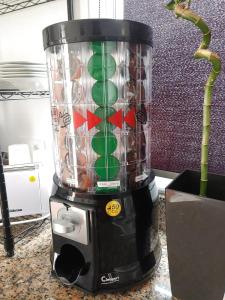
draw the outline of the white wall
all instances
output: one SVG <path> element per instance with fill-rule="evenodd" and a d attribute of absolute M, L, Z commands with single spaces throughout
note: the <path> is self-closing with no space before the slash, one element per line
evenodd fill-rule
<path fill-rule="evenodd" d="M 42 36 L 42 31 L 45 27 L 54 23 L 67 20 L 67 15 L 66 0 L 57 0 L 51 2 L 24 9 L 0 16 L 0 61 L 33 61 L 45 63 L 46 59 L 43 47 Z M 42 136 L 44 140 L 51 140 L 52 136 L 51 128 L 50 107 L 48 98 L 39 100 L 13 101 L 0 102 L 0 143 L 3 151 L 7 151 L 8 144 L 21 143 L 29 143 L 33 140 L 40 139 Z"/>
<path fill-rule="evenodd" d="M 43 142 L 51 147 L 52 145 L 52 132 L 51 123 L 50 104 L 49 99 L 45 98 L 46 99 L 37 99 L 21 100 L 17 101 L 15 100 L 3 102 L 0 101 L 0 143 L 2 151 L 7 151 L 8 145 L 13 144 L 20 144 L 27 143 L 32 144 L 36 143 Z"/>
<path fill-rule="evenodd" d="M 57 0 L 21 10 L 0 16 L 0 61 L 10 61 L 17 60 L 21 61 L 24 60 L 28 61 L 45 62 L 45 54 L 43 49 L 42 36 L 42 30 L 47 26 L 58 22 L 67 20 L 67 15 L 66 0 Z"/>
<path fill-rule="evenodd" d="M 45 62 L 45 57 L 42 40 L 42 30 L 47 26 L 58 22 L 67 20 L 67 0 L 56 0 L 54 1 L 6 14 L 0 16 L 0 61 L 25 60 L 40 62 Z M 101 17 L 110 17 L 123 18 L 123 0 L 101 0 Z M 99 2 L 98 0 L 75 0 L 80 10 L 76 17 L 85 18 L 91 17 L 98 18 Z"/>
<path fill-rule="evenodd" d="M 47 26 L 58 22 L 67 20 L 67 15 L 66 0 L 57 0 L 51 2 L 24 9 L 0 16 L 0 61 L 33 61 L 45 63 L 46 59 L 43 47 L 42 36 L 42 30 Z M 29 144 L 43 142 L 45 153 L 45 159 L 49 167 L 52 165 L 52 135 L 50 109 L 49 99 L 34 100 L 27 100 L 0 102 L 0 144 L 2 151 L 7 151 L 10 144 L 23 143 Z"/>

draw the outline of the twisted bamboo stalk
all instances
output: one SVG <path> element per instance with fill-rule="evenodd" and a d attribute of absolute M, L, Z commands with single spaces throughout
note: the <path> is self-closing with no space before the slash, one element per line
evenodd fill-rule
<path fill-rule="evenodd" d="M 205 59 L 209 61 L 212 65 L 212 69 L 207 81 L 205 85 L 204 102 L 203 107 L 203 131 L 202 135 L 201 156 L 201 170 L 200 193 L 201 196 L 206 196 L 207 192 L 208 180 L 208 157 L 209 141 L 211 125 L 211 107 L 213 90 L 215 82 L 217 78 L 221 71 L 221 62 L 220 58 L 217 54 L 213 52 L 208 49 L 211 41 L 211 31 L 208 26 L 202 18 L 190 9 L 191 0 L 172 0 L 167 6 L 168 9 L 174 11 L 175 15 L 191 22 L 201 30 L 203 34 L 203 38 L 201 43 L 198 49 L 194 54 L 194 58 L 199 59 Z"/>

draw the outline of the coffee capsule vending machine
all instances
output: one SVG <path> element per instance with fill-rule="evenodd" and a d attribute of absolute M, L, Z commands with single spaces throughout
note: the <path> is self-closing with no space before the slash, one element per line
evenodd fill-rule
<path fill-rule="evenodd" d="M 115 290 L 124 289 L 135 283 L 149 278 L 159 264 L 161 252 L 158 230 L 158 194 L 150 164 L 150 144 L 151 136 L 150 113 L 152 74 L 152 29 L 146 25 L 134 21 L 99 18 L 93 19 L 79 19 L 58 23 L 45 28 L 43 32 L 44 47 L 46 52 L 51 96 L 51 106 L 55 148 L 55 161 L 56 173 L 54 179 L 58 191 L 50 199 L 53 244 L 51 257 L 53 274 L 65 285 L 74 286 L 93 293 L 104 290 Z"/>

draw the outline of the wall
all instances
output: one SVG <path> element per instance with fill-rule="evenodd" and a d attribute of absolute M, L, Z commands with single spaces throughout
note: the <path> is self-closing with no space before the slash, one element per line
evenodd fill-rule
<path fill-rule="evenodd" d="M 43 212 L 48 210 L 48 199 L 52 191 L 52 177 L 54 172 L 52 134 L 50 108 L 50 102 L 48 98 L 43 99 L 33 99 L 25 100 L 0 102 L 0 145 L 2 151 L 7 151 L 10 144 L 22 143 L 26 143 L 30 145 L 38 145 L 43 152 L 39 151 L 39 159 L 44 152 L 41 160 L 44 165 L 38 170 L 40 171 L 42 206 Z M 0 16 L 0 61 L 32 61 L 45 63 L 46 60 L 42 40 L 42 29 L 53 23 L 63 21 L 67 19 L 66 0 L 57 0 L 55 1 Z"/>
<path fill-rule="evenodd" d="M 45 62 L 45 55 L 43 50 L 42 35 L 42 30 L 47 26 L 58 22 L 67 20 L 67 4 L 66 0 L 56 0 L 54 1 L 6 14 L 0 16 L 0 34 L 1 38 L 0 45 L 0 61 L 25 60 L 29 60 L 39 62 Z M 123 0 L 110 1 L 108 0 L 101 0 L 101 16 L 108 17 L 114 12 L 117 18 L 122 18 L 123 14 L 122 3 L 123 5 Z M 99 8 L 99 0 L 80 0 L 75 2 L 80 5 L 82 8 L 80 17 L 85 18 L 89 16 L 97 18 L 99 14 L 98 12 Z M 90 6 L 88 11 L 88 4 L 90 1 Z M 109 7 L 105 6 L 108 1 Z"/>
<path fill-rule="evenodd" d="M 154 59 L 153 82 L 153 107 L 152 150 L 152 166 L 159 169 L 180 172 L 187 168 L 192 169 L 199 169 L 200 165 L 200 149 L 202 125 L 202 105 L 204 92 L 203 87 L 210 70 L 209 64 L 205 61 L 195 61 L 192 56 L 199 45 L 202 35 L 190 22 L 175 18 L 172 14 L 164 8 L 165 1 L 139 0 L 137 5 L 137 0 L 125 0 L 125 17 L 131 19 L 146 23 L 153 27 L 154 33 Z M 212 115 L 212 128 L 211 132 L 209 170 L 218 173 L 225 173 L 225 81 L 224 66 L 223 71 L 216 84 L 213 102 Z M 218 52 L 225 64 L 225 17 L 224 13 L 225 9 L 225 2 L 221 0 L 206 0 L 204 1 L 193 1 L 192 9 L 198 11 L 212 28 L 213 40 L 211 48 Z"/>
<path fill-rule="evenodd" d="M 53 23 L 63 21 L 67 19 L 66 0 L 58 0 L 51 2 L 0 16 L 0 34 L 1 38 L 0 51 L 0 61 L 32 61 L 45 63 L 46 60 L 42 40 L 42 29 Z M 0 102 L 0 143 L 2 151 L 7 151 L 8 145 L 18 143 L 25 143 L 34 144 L 42 141 L 49 156 L 52 156 L 52 135 L 50 111 L 50 103 L 48 98 L 35 100 L 31 99 L 27 100 Z"/>
<path fill-rule="evenodd" d="M 67 19 L 66 0 L 57 0 L 51 2 L 28 8 L 0 16 L 0 34 L 1 38 L 0 47 L 0 61 L 25 60 L 40 62 L 45 62 L 45 54 L 43 49 L 42 36 L 42 30 L 47 26 L 54 23 L 66 20 Z"/>

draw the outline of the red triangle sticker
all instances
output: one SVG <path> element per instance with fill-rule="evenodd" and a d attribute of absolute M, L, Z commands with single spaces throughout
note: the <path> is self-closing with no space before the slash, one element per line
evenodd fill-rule
<path fill-rule="evenodd" d="M 90 130 L 94 127 L 101 123 L 102 121 L 102 119 L 94 114 L 88 110 L 87 111 L 87 116 L 88 126 L 88 130 Z"/>
<path fill-rule="evenodd" d="M 79 128 L 80 127 L 87 121 L 80 113 L 75 111 L 73 114 L 74 124 L 75 129 Z"/>
<path fill-rule="evenodd" d="M 123 117 L 122 110 L 120 110 L 108 118 L 108 122 L 109 122 L 114 125 L 120 128 L 121 129 L 122 129 Z"/>
<path fill-rule="evenodd" d="M 136 124 L 136 112 L 135 108 L 134 108 L 130 110 L 125 117 L 124 120 L 130 127 L 135 128 Z"/>

